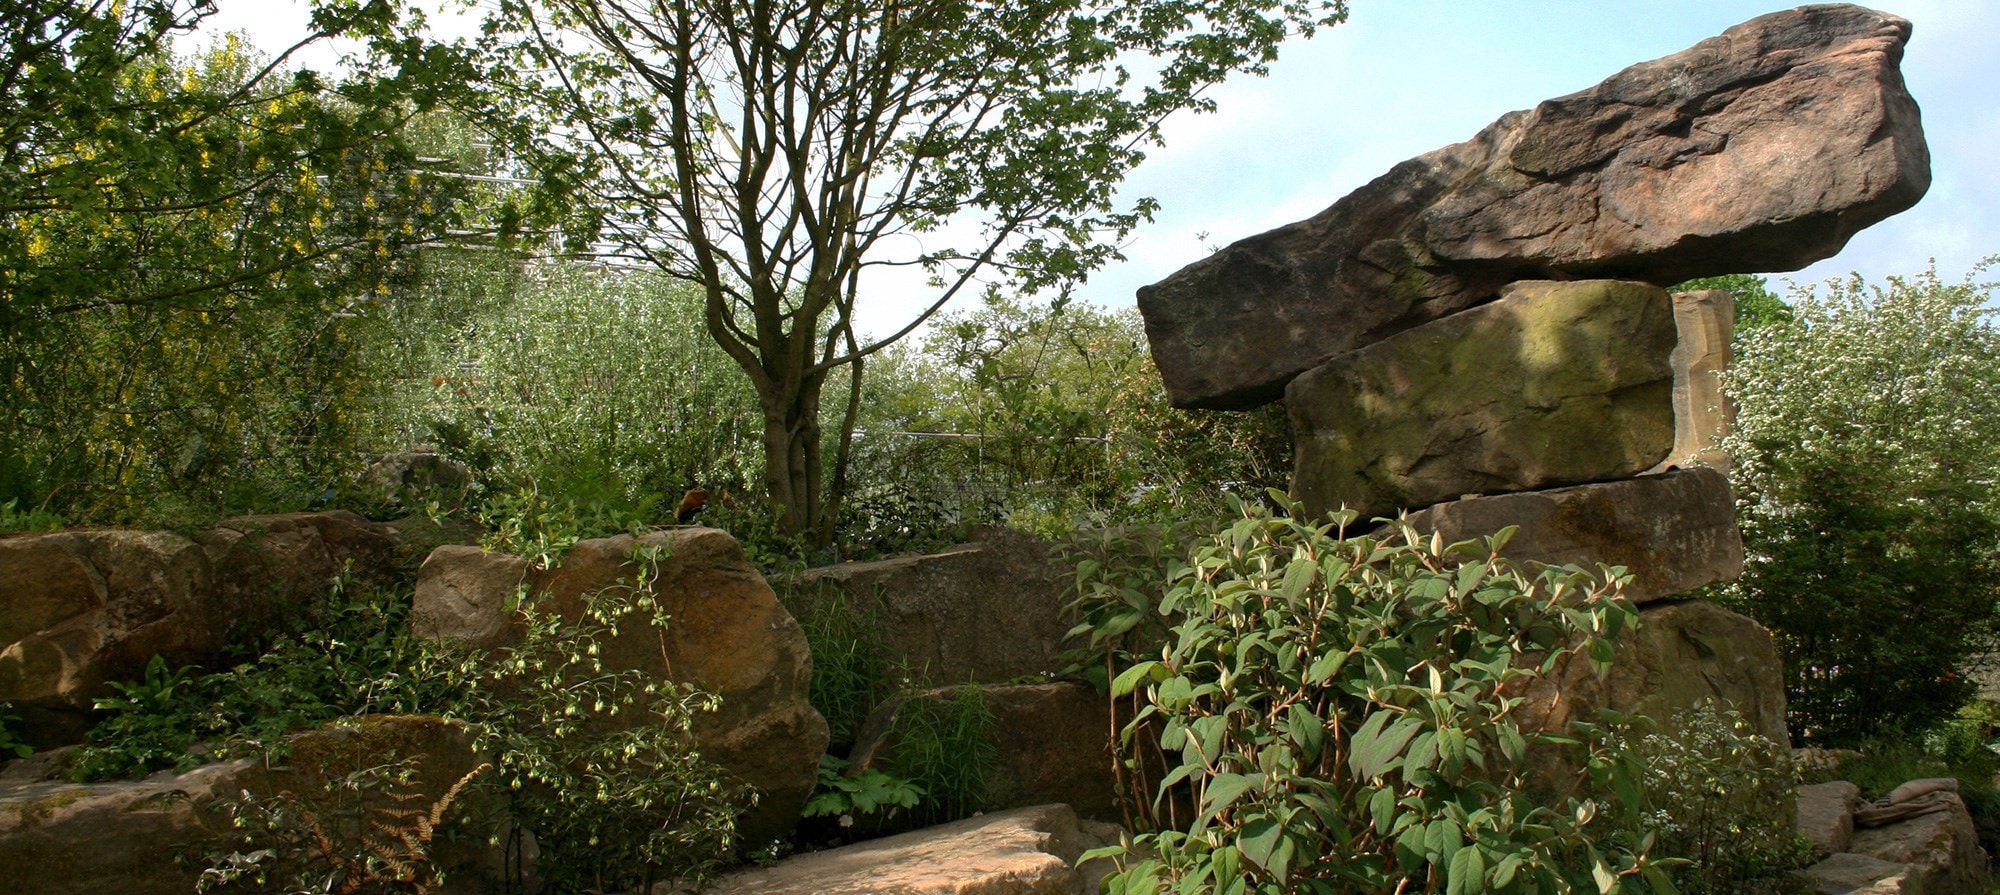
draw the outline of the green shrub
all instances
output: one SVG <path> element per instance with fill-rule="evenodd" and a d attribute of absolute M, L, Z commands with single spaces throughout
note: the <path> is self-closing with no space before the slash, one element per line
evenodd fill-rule
<path fill-rule="evenodd" d="M 11 758 L 24 758 L 33 754 L 33 750 L 11 726 L 21 719 L 13 713 L 9 704 L 0 703 L 0 761 L 5 761 Z"/>
<path fill-rule="evenodd" d="M 1933 272 L 1872 287 L 1856 278 L 1794 293 L 1791 317 L 1774 318 L 1744 334 L 1725 386 L 1738 406 L 1736 429 L 1725 441 L 1746 549 L 1745 574 L 1720 590 L 1722 601 L 1772 630 L 1786 671 L 1791 731 L 1803 742 L 1853 746 L 1884 725 L 1919 731 L 1948 716 L 1972 694 L 1962 666 L 1993 644 L 2000 599 L 2000 364 L 2000 339 L 1985 283 L 1943 283 Z"/>
<path fill-rule="evenodd" d="M 1690 860 L 1673 872 L 1679 891 L 1688 895 L 1776 895 L 1795 890 L 1786 875 L 1812 861 L 1812 844 L 1798 836 L 1792 825 L 1798 775 L 1790 760 L 1788 747 L 1757 735 L 1739 713 L 1707 700 L 1694 708 L 1677 714 L 1658 732 L 1635 738 L 1630 747 L 1645 766 L 1640 831 L 1655 834 L 1658 852 Z"/>
<path fill-rule="evenodd" d="M 1160 745 L 1180 758 L 1164 785 L 1184 787 L 1195 813 L 1185 828 L 1139 835 L 1128 858 L 1119 847 L 1097 852 L 1122 860 L 1109 892 L 1398 892 L 1671 891 L 1664 868 L 1601 813 L 1597 802 L 1573 797 L 1554 809 L 1531 797 L 1525 767 L 1529 753 L 1554 748 L 1562 739 L 1522 729 L 1514 716 L 1521 686 L 1577 662 L 1608 662 L 1613 639 L 1638 617 L 1618 596 L 1618 585 L 1575 570 L 1549 569 L 1532 576 L 1493 556 L 1508 532 L 1488 543 L 1445 546 L 1402 527 L 1385 537 L 1342 537 L 1343 520 L 1311 522 L 1244 505 L 1241 520 L 1206 540 L 1172 576 L 1159 610 L 1175 619 L 1172 644 L 1161 659 L 1134 664 L 1114 681 L 1114 693 L 1143 687 L 1149 704 L 1124 732 L 1128 744 L 1158 729 Z M 1601 736 L 1585 736 L 1589 765 L 1627 809 L 1637 809 L 1635 764 Z"/>
<path fill-rule="evenodd" d="M 491 786 L 506 794 L 512 821 L 533 832 L 540 854 L 536 867 L 548 892 L 650 891 L 655 880 L 699 880 L 726 861 L 735 844 L 735 819 L 756 797 L 699 754 L 690 730 L 695 716 L 718 709 L 719 699 L 690 685 L 645 678 L 639 671 L 606 668 L 600 658 L 603 642 L 622 624 L 669 624 L 649 585 L 658 572 L 658 549 L 642 549 L 633 559 L 641 569 L 635 580 L 587 596 L 582 616 L 571 621 L 524 601 L 525 637 L 494 660 L 467 659 L 460 671 L 474 681 L 458 712 L 474 724 L 479 747 L 496 757 Z"/>

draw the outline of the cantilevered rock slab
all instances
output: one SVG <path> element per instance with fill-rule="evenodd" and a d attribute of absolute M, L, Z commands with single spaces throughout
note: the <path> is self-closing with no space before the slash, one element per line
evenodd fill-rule
<path fill-rule="evenodd" d="M 1900 18 L 1849 5 L 1814 5 L 1762 16 L 1672 56 L 1633 66 L 1591 89 L 1504 116 L 1470 140 L 1406 161 L 1314 217 L 1239 241 L 1139 292 L 1138 302 L 1169 397 L 1176 406 L 1238 410 L 1269 402 L 1297 375 L 1343 352 L 1493 298 L 1507 281 L 1532 278 L 1617 277 L 1667 285 L 1705 274 L 1792 271 L 1835 254 L 1855 232 L 1913 205 L 1930 185 L 1929 161 L 1916 104 L 1907 93 L 1898 67 L 1911 24 Z"/>
<path fill-rule="evenodd" d="M 1716 469 L 1701 467 L 1612 482 L 1587 484 L 1543 491 L 1470 498 L 1438 504 L 1411 515 L 1409 520 L 1419 531 L 1439 533 L 1446 542 L 1484 538 L 1508 526 L 1518 527 L 1501 554 L 1516 561 L 1597 568 L 1598 564 L 1624 566 L 1632 576 L 1624 595 L 1634 603 L 1644 603 L 1735 579 L 1741 574 L 1744 555 L 1728 479 Z"/>
<path fill-rule="evenodd" d="M 1663 289 L 1641 282 L 1599 280 L 1567 282 L 1533 281 L 1511 284 L 1497 301 L 1425 325 L 1329 361 L 1293 381 L 1285 395 L 1296 456 L 1292 492 L 1313 514 L 1346 506 L 1368 519 L 1473 494 L 1512 493 L 1626 478 L 1648 470 L 1669 454 L 1675 434 L 1670 357 L 1677 340 L 1671 300 Z"/>

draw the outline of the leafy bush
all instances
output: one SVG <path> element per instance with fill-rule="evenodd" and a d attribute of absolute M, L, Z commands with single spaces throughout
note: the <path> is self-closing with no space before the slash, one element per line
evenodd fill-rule
<path fill-rule="evenodd" d="M 1962 666 L 1993 643 L 2000 589 L 2000 333 L 1991 320 L 1990 287 L 1972 282 L 1945 284 L 1933 272 L 1872 288 L 1857 278 L 1794 294 L 1792 318 L 1773 320 L 1745 334 L 1726 386 L 1739 408 L 1736 430 L 1726 441 L 1746 549 L 1745 574 L 1720 592 L 1723 601 L 1773 630 L 1786 671 L 1791 731 L 1808 742 L 1851 746 L 1884 724 L 1919 731 L 1947 716 L 1971 694 Z"/>
<path fill-rule="evenodd" d="M 443 294 L 402 318 L 405 333 L 381 350 L 398 385 L 369 421 L 376 438 L 389 445 L 429 443 L 469 465 L 490 496 L 489 516 L 564 510 L 586 523 L 600 519 L 615 530 L 631 522 L 670 523 L 683 490 L 699 483 L 737 487 L 761 477 L 761 422 L 754 395 L 733 362 L 704 337 L 701 297 L 663 276 L 566 263 L 481 264 L 475 259 L 437 265 L 430 287 Z"/>
<path fill-rule="evenodd" d="M 13 723 L 19 721 L 19 717 L 12 712 L 11 706 L 5 703 L 0 703 L 0 761 L 5 761 L 11 758 L 25 758 L 33 753 L 33 748 L 24 741 L 12 727 Z"/>
<path fill-rule="evenodd" d="M 506 793 L 512 820 L 533 833 L 540 851 L 537 867 L 545 885 L 555 892 L 650 891 L 656 879 L 699 879 L 723 863 L 734 846 L 736 818 L 756 797 L 697 752 L 690 728 L 696 715 L 717 709 L 720 699 L 690 685 L 647 679 L 638 671 L 607 669 L 599 658 L 603 642 L 622 624 L 669 623 L 649 585 L 658 572 L 658 548 L 648 548 L 633 557 L 641 569 L 634 581 L 588 595 L 581 618 L 567 620 L 528 601 L 524 605 L 525 637 L 494 660 L 466 659 L 459 672 L 473 682 L 458 713 L 475 724 L 480 748 L 496 756 L 492 785 Z"/>
<path fill-rule="evenodd" d="M 322 606 L 297 621 L 297 630 L 277 636 L 256 660 L 206 675 L 190 668 L 172 669 L 156 655 L 137 682 L 112 682 L 119 695 L 98 700 L 97 708 L 108 713 L 71 760 L 69 774 L 80 782 L 122 778 L 168 768 L 183 770 L 221 755 L 239 751 L 282 752 L 285 732 L 356 714 L 442 712 L 458 692 L 447 658 L 407 632 L 408 595 L 372 590 L 350 595 L 341 585 Z"/>
<path fill-rule="evenodd" d="M 338 767 L 313 768 L 318 787 L 282 791 L 262 798 L 247 791 L 221 806 L 233 832 L 233 850 L 211 853 L 197 885 L 197 893 L 244 891 L 333 892 L 361 895 L 435 892 L 443 881 L 431 850 L 467 785 L 492 767 L 484 763 L 459 779 L 434 800 L 412 790 L 416 759 L 398 755 L 345 756 Z"/>
<path fill-rule="evenodd" d="M 916 807 L 926 793 L 921 786 L 876 768 L 871 768 L 853 777 L 843 773 L 849 762 L 829 753 L 820 758 L 816 789 L 802 811 L 804 817 L 835 817 L 843 828 L 851 828 L 859 819 L 880 815 L 891 818 L 897 811 Z"/>
<path fill-rule="evenodd" d="M 1628 746 L 1644 765 L 1642 810 L 1638 818 L 1641 831 L 1655 834 L 1658 852 L 1690 860 L 1674 870 L 1675 883 L 1684 895 L 1773 895 L 1794 890 L 1786 874 L 1813 861 L 1811 842 L 1797 835 L 1790 820 L 1795 809 L 1798 773 L 1790 761 L 1788 747 L 1757 735 L 1739 713 L 1709 701 L 1675 715 L 1661 731 L 1638 737 Z"/>
<path fill-rule="evenodd" d="M 1619 586 L 1575 570 L 1549 569 L 1533 577 L 1491 554 L 1507 537 L 1446 547 L 1401 526 L 1386 537 L 1343 537 L 1344 519 L 1309 523 L 1251 504 L 1235 524 L 1205 540 L 1173 574 L 1159 610 L 1177 620 L 1164 658 L 1132 665 L 1114 681 L 1115 694 L 1144 686 L 1148 706 L 1124 732 L 1128 744 L 1158 729 L 1160 745 L 1181 758 L 1163 784 L 1185 786 L 1195 814 L 1185 828 L 1139 835 L 1130 858 L 1118 847 L 1097 853 L 1121 858 L 1109 892 L 1492 892 L 1670 890 L 1664 870 L 1587 799 L 1574 797 L 1554 810 L 1530 796 L 1526 765 L 1529 753 L 1553 748 L 1564 740 L 1523 727 L 1515 715 L 1521 686 L 1579 661 L 1608 662 L 1613 639 L 1638 618 L 1618 597 Z M 1634 764 L 1602 737 L 1585 737 L 1590 767 L 1628 808 L 1636 808 Z"/>

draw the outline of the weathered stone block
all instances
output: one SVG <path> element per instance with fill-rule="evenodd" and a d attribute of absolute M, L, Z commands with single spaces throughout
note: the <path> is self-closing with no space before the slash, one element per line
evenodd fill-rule
<path fill-rule="evenodd" d="M 228 521 L 189 538 L 171 532 L 101 529 L 0 537 L 0 703 L 11 703 L 22 716 L 27 740 L 38 748 L 77 742 L 86 728 L 93 699 L 113 694 L 106 682 L 136 679 L 156 653 L 171 665 L 221 666 L 230 648 L 256 642 L 285 616 L 328 599 L 334 579 L 348 569 L 363 579 L 383 580 L 393 562 L 396 541 L 385 529 L 346 512 L 247 517 Z"/>
<path fill-rule="evenodd" d="M 1860 797 L 1859 787 L 1849 781 L 1832 781 L 1808 785 L 1799 787 L 1797 815 L 1799 833 L 1812 842 L 1820 855 L 1831 855 L 1848 851 L 1855 831 L 1854 812 Z"/>
<path fill-rule="evenodd" d="M 223 803 L 247 791 L 266 801 L 280 793 L 292 793 L 305 811 L 363 807 L 378 820 L 393 823 L 414 804 L 428 811 L 480 763 L 462 726 L 433 717 L 382 716 L 293 735 L 290 760 L 282 767 L 268 767 L 252 759 L 203 766 L 182 774 L 163 772 L 142 780 L 87 784 L 42 780 L 0 780 L 0 867 L 6 868 L 6 891 L 54 895 L 116 892 L 131 895 L 182 895 L 195 891 L 206 856 L 239 846 L 241 833 L 230 825 Z M 483 829 L 478 835 L 437 839 L 431 857 L 450 872 L 441 894 L 482 892 L 485 872 L 499 869 L 500 855 L 486 847 Z M 338 788 L 340 776 L 397 760 L 406 760 L 410 777 L 393 787 L 359 794 Z M 336 846 L 360 848 L 359 840 L 343 842 L 337 837 L 359 833 L 342 823 L 329 823 Z M 465 805 L 458 803 L 453 818 L 466 816 Z"/>
<path fill-rule="evenodd" d="M 1645 716 L 1661 723 L 1709 698 L 1738 711 L 1755 733 L 1780 744 L 1788 744 L 1782 671 L 1770 633 L 1753 620 L 1703 601 L 1645 605 L 1638 629 L 1620 640 L 1609 673 L 1601 678 L 1581 660 L 1529 691 L 1518 714 L 1545 730 L 1561 731 L 1573 720 L 1594 721 L 1600 706 Z"/>
<path fill-rule="evenodd" d="M 977 541 L 934 554 L 808 569 L 789 585 L 787 599 L 804 616 L 816 602 L 839 597 L 857 611 L 876 614 L 889 655 L 914 673 L 940 683 L 995 683 L 1058 670 L 1058 659 L 1069 625 L 1062 616 L 1065 577 L 1073 571 L 1055 566 L 1048 545 L 1028 535 L 994 529 Z"/>
<path fill-rule="evenodd" d="M 756 843 L 789 831 L 816 781 L 817 763 L 827 744 L 827 724 L 807 700 L 811 663 L 803 632 L 730 535 L 717 529 L 685 528 L 577 542 L 554 569 L 533 569 L 519 559 L 455 547 L 439 547 L 421 568 L 413 608 L 413 631 L 488 648 L 518 643 L 522 629 L 513 609 L 517 589 L 524 583 L 528 600 L 571 621 L 580 617 L 590 595 L 611 587 L 648 586 L 670 619 L 664 628 L 630 622 L 602 647 L 606 667 L 640 670 L 659 679 L 693 683 L 723 699 L 720 711 L 696 717 L 694 733 L 704 756 L 762 793 L 760 803 L 738 824 L 746 841 Z M 660 560 L 650 572 L 632 558 L 640 548 L 659 548 Z"/>
<path fill-rule="evenodd" d="M 1735 579 L 1742 571 L 1744 555 L 1728 480 L 1715 469 L 1695 468 L 1619 481 L 1532 492 L 1471 498 L 1439 504 L 1410 515 L 1409 522 L 1422 532 L 1437 532 L 1448 542 L 1484 538 L 1510 525 L 1519 527 L 1502 554 L 1516 561 L 1595 568 L 1600 564 L 1625 566 L 1632 577 L 1624 593 L 1633 603 L 1644 603 Z"/>
<path fill-rule="evenodd" d="M 1956 792 L 1943 795 L 1949 806 L 1947 810 L 1927 814 L 1878 828 L 1856 830 L 1850 847 L 1852 851 L 1908 866 L 1906 875 L 1919 886 L 1914 890 L 1927 895 L 1980 895 L 1989 891 L 1990 874 L 1985 853 L 1981 849 L 1971 816 Z"/>
<path fill-rule="evenodd" d="M 1079 820 L 1066 805 L 1045 805 L 983 815 L 936 827 L 790 858 L 773 866 L 743 870 L 724 875 L 702 890 L 710 895 L 1040 895 L 1083 895 L 1099 891 L 1099 881 L 1111 868 L 1106 860 L 1076 867 L 1076 859 L 1087 850 L 1119 841 L 1118 828 Z"/>
<path fill-rule="evenodd" d="M 1154 355 L 1172 401 L 1178 406 L 1237 409 L 1268 403 L 1295 376 L 1347 351 L 1493 298 L 1507 281 L 1563 275 L 1641 279 L 1666 286 L 1698 275 L 1793 270 L 1834 255 L 1855 232 L 1913 205 L 1929 187 L 1929 160 L 1918 113 L 1898 69 L 1911 24 L 1903 19 L 1850 5 L 1814 5 L 1762 16 L 1674 55 L 1630 67 L 1593 88 L 1504 116 L 1470 140 L 1406 161 L 1314 217 L 1236 242 L 1137 294 Z"/>
<path fill-rule="evenodd" d="M 1292 492 L 1314 514 L 1346 505 L 1366 518 L 1479 493 L 1517 492 L 1629 477 L 1656 465 L 1671 449 L 1674 430 L 1670 357 L 1676 338 L 1670 299 L 1659 287 L 1628 281 L 1531 282 L 1511 284 L 1496 302 L 1433 322 L 1335 359 L 1297 378 L 1285 393 L 1296 453 Z"/>
<path fill-rule="evenodd" d="M 1672 295 L 1678 340 L 1670 358 L 1674 373 L 1673 400 L 1675 419 L 1675 444 L 1667 459 L 1652 471 L 1659 472 L 1671 468 L 1704 465 L 1727 471 L 1730 459 L 1717 445 L 1733 428 L 1733 407 L 1722 390 L 1722 375 L 1731 363 L 1735 310 L 1734 298 L 1726 290 L 1709 290 Z"/>

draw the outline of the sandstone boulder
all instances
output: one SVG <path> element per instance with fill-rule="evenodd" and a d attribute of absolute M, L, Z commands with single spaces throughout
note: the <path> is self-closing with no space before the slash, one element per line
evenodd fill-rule
<path fill-rule="evenodd" d="M 1888 862 L 1907 865 L 1906 875 L 1919 884 L 1916 890 L 1924 895 L 1979 895 L 1988 891 L 1990 875 L 1986 856 L 1980 848 L 1971 816 L 1956 793 L 1945 793 L 1948 810 L 1926 814 L 1882 827 L 1855 830 L 1850 849 Z"/>
<path fill-rule="evenodd" d="M 1677 293 L 1672 296 L 1678 341 L 1671 356 L 1674 379 L 1675 444 L 1667 459 L 1652 471 L 1701 465 L 1728 471 L 1730 458 L 1718 447 L 1720 439 L 1732 431 L 1733 407 L 1722 391 L 1722 376 L 1731 362 L 1735 312 L 1734 297 L 1724 289 Z"/>
<path fill-rule="evenodd" d="M 1066 895 L 1085 895 L 1099 891 L 1098 881 L 1112 869 L 1105 861 L 1076 868 L 1076 859 L 1087 850 L 1120 841 L 1117 827 L 1080 821 L 1066 805 L 1045 805 L 994 813 L 918 831 L 790 858 L 773 866 L 743 870 L 723 876 L 703 891 L 709 895 Z"/>
<path fill-rule="evenodd" d="M 1848 852 L 1854 833 L 1854 812 L 1860 797 L 1859 787 L 1849 781 L 1832 781 L 1825 783 L 1800 786 L 1798 796 L 1797 820 L 1799 834 L 1810 840 L 1819 854 L 1828 855 Z"/>
<path fill-rule="evenodd" d="M 580 617 L 590 596 L 607 588 L 648 587 L 670 619 L 663 629 L 646 622 L 625 624 L 603 650 L 605 665 L 697 685 L 722 698 L 721 710 L 696 718 L 695 734 L 704 755 L 761 792 L 761 801 L 738 825 L 747 842 L 757 843 L 788 831 L 815 784 L 818 760 L 827 745 L 827 724 L 806 700 L 811 666 L 803 633 L 730 535 L 717 529 L 685 528 L 578 542 L 555 569 L 536 569 L 518 558 L 457 547 L 440 547 L 421 567 L 412 611 L 414 631 L 489 649 L 518 642 L 517 595 L 569 620 Z M 653 566 L 633 560 L 640 548 L 658 549 L 659 558 Z"/>
<path fill-rule="evenodd" d="M 1509 525 L 1519 527 L 1502 554 L 1516 561 L 1580 566 L 1592 570 L 1600 564 L 1625 566 L 1633 577 L 1624 594 L 1635 603 L 1645 603 L 1734 579 L 1741 574 L 1744 556 L 1728 479 L 1715 469 L 1694 468 L 1624 480 L 1543 491 L 1470 498 L 1439 504 L 1410 515 L 1408 521 L 1422 532 L 1437 532 L 1448 542 L 1486 537 Z"/>
<path fill-rule="evenodd" d="M 877 613 L 887 654 L 915 675 L 940 683 L 992 683 L 1059 670 L 1058 660 L 1069 625 L 1062 616 L 1063 596 L 1071 570 L 1054 565 L 1048 545 L 1030 536 L 1005 530 L 991 530 L 976 541 L 940 553 L 823 567 L 806 571 L 788 586 L 788 599 L 797 615 L 806 616 L 820 602 L 838 598 L 858 611 Z"/>
<path fill-rule="evenodd" d="M 1801 873 L 1817 895 L 1930 895 L 1919 880 L 1911 878 L 1906 865 L 1855 853 L 1837 853 L 1826 858 Z"/>
<path fill-rule="evenodd" d="M 365 580 L 386 580 L 394 561 L 396 540 L 380 527 L 344 512 L 242 517 L 187 538 L 172 532 L 107 529 L 69 531 L 0 538 L 0 703 L 12 703 L 23 719 L 27 740 L 38 748 L 78 741 L 86 727 L 93 699 L 112 694 L 105 682 L 137 678 L 156 653 L 172 665 L 220 666 L 230 648 L 250 644 L 270 632 L 285 617 L 328 598 L 334 579 L 347 571 Z"/>
<path fill-rule="evenodd" d="M 143 780 L 82 785 L 48 780 L 0 779 L 0 867 L 7 868 L 7 890 L 52 895 L 116 892 L 132 895 L 183 895 L 194 891 L 202 870 L 242 846 L 241 832 L 231 827 L 224 807 L 247 791 L 263 801 L 288 793 L 298 808 L 321 819 L 338 837 L 349 824 L 332 822 L 336 812 L 361 807 L 373 818 L 394 826 L 401 822 L 398 812 L 415 804 L 429 811 L 460 781 L 480 767 L 463 727 L 436 718 L 378 717 L 294 736 L 291 760 L 274 769 L 249 759 L 200 767 L 181 775 L 166 771 Z M 432 858 L 452 870 L 443 893 L 479 892 L 486 874 L 498 869 L 497 859 L 479 835 L 434 839 Z M 398 761 L 407 762 L 408 778 L 365 794 L 327 788 L 328 780 Z M 359 839 L 341 845 L 365 846 Z"/>
<path fill-rule="evenodd" d="M 1087 685 L 1070 682 L 1036 684 L 990 685 L 980 688 L 992 721 L 987 738 L 996 762 L 988 771 L 984 810 L 1000 810 L 1057 802 L 1067 804 L 1083 817 L 1115 822 L 1120 816 L 1113 770 L 1113 731 L 1108 701 Z M 874 767 L 897 772 L 903 726 L 912 714 L 953 698 L 956 687 L 912 693 L 878 710 L 865 725 L 850 756 L 849 774 L 859 774 Z"/>
<path fill-rule="evenodd" d="M 1345 505 L 1367 518 L 1478 493 L 1518 492 L 1629 477 L 1656 465 L 1671 449 L 1674 433 L 1670 355 L 1677 340 L 1670 298 L 1659 287 L 1628 281 L 1531 282 L 1511 284 L 1498 301 L 1421 326 L 1328 362 L 1295 379 L 1285 392 L 1296 454 L 1292 493 L 1314 514 Z"/>
<path fill-rule="evenodd" d="M 1342 353 L 1493 298 L 1508 281 L 1566 275 L 1641 279 L 1663 285 L 1711 274 L 1794 270 L 1835 254 L 1856 231 L 1913 205 L 1929 187 L 1929 160 L 1917 111 L 1898 69 L 1911 24 L 1903 19 L 1850 5 L 1816 5 L 1765 15 L 1668 57 L 1630 67 L 1593 88 L 1504 116 L 1470 140 L 1402 163 L 1312 218 L 1239 241 L 1139 292 L 1138 302 L 1169 397 L 1177 406 L 1240 409 L 1275 400 L 1288 380 Z"/>
<path fill-rule="evenodd" d="M 1597 708 L 1608 707 L 1664 722 L 1708 698 L 1738 711 L 1755 733 L 1782 745 L 1788 744 L 1782 672 L 1770 633 L 1751 619 L 1704 601 L 1654 603 L 1641 608 L 1641 626 L 1620 640 L 1609 673 L 1600 679 L 1585 662 L 1578 662 L 1528 692 L 1520 713 L 1528 722 L 1549 730 L 1563 730 L 1571 720 L 1595 721 Z"/>

